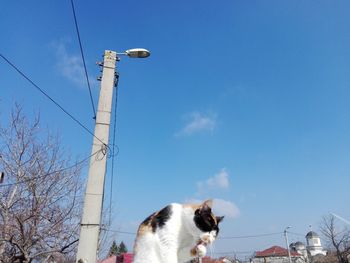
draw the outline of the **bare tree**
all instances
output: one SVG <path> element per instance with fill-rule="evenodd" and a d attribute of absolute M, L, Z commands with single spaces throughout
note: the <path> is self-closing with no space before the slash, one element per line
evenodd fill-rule
<path fill-rule="evenodd" d="M 0 262 L 44 262 L 53 257 L 71 253 L 76 247 L 78 235 L 81 206 L 81 197 L 80 176 L 81 164 L 71 166 L 69 158 L 64 158 L 57 136 L 46 134 L 44 140 L 39 130 L 39 117 L 30 122 L 23 114 L 20 107 L 16 106 L 11 115 L 9 125 L 5 127 L 0 126 L 0 171 L 4 172 L 5 177 L 0 187 Z"/>
<path fill-rule="evenodd" d="M 345 228 L 339 231 L 337 225 L 336 227 L 335 217 L 331 215 L 323 217 L 321 228 L 321 231 L 327 240 L 329 245 L 335 253 L 339 263 L 349 263 L 350 247 L 350 231 L 349 229 L 344 227 Z"/>
<path fill-rule="evenodd" d="M 318 255 L 313 258 L 312 258 L 311 262 L 314 263 L 337 263 L 339 262 L 337 257 L 334 252 L 330 252 L 332 253 L 327 253 L 327 255 L 325 256 L 321 255 L 323 256 Z"/>

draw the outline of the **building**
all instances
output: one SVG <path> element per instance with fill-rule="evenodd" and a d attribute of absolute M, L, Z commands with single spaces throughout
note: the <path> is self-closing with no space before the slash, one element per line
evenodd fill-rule
<path fill-rule="evenodd" d="M 202 258 L 202 263 L 234 263 L 228 259 L 224 257 L 222 257 L 218 259 L 212 259 L 211 257 L 207 256 L 206 256 Z M 193 260 L 196 262 L 198 262 L 198 259 L 195 259 L 197 260 Z"/>
<path fill-rule="evenodd" d="M 290 251 L 294 251 L 298 253 L 304 257 L 306 260 L 308 257 L 308 253 L 306 247 L 302 242 L 298 241 L 299 242 L 291 243 L 289 247 L 290 249 Z"/>
<path fill-rule="evenodd" d="M 323 249 L 319 235 L 313 231 L 309 231 L 306 236 L 306 240 L 307 244 L 306 249 L 309 255 L 309 256 L 313 257 L 317 255 L 321 255 L 325 256 L 327 253 L 327 251 Z"/>
<path fill-rule="evenodd" d="M 273 246 L 269 248 L 262 251 L 258 251 L 256 252 L 254 257 L 251 262 L 254 263 L 289 263 L 288 250 L 279 246 Z M 303 256 L 297 252 L 295 251 L 290 251 L 290 255 L 293 263 L 304 263 L 306 262 Z"/>
<path fill-rule="evenodd" d="M 300 241 L 293 243 L 290 244 L 290 250 L 298 253 L 304 256 L 304 258 L 309 260 L 310 261 L 317 256 L 317 257 L 321 257 L 326 256 L 327 252 L 327 251 L 323 249 L 319 235 L 315 232 L 311 231 L 306 234 L 306 246 L 301 242 Z"/>

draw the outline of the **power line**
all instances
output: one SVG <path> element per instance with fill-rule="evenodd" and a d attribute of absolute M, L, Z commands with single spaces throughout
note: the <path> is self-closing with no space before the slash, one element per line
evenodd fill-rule
<path fill-rule="evenodd" d="M 212 251 L 214 252 L 210 252 L 213 254 L 218 255 L 227 255 L 242 254 L 252 254 L 256 251 L 232 251 L 222 252 L 218 252 Z"/>
<path fill-rule="evenodd" d="M 113 130 L 112 149 L 112 159 L 111 174 L 110 191 L 109 210 L 109 227 L 111 224 L 112 202 L 113 196 L 113 189 L 114 169 L 115 153 L 116 143 L 115 145 L 116 131 L 117 114 L 118 98 L 118 90 L 119 78 L 119 74 L 117 73 L 115 73 L 116 78 L 115 83 L 116 92 L 115 96 L 114 111 L 114 121 Z M 119 151 L 118 145 L 117 148 L 117 155 Z"/>
<path fill-rule="evenodd" d="M 300 233 L 292 232 L 288 231 L 289 234 L 293 234 L 293 235 L 305 237 L 305 235 Z"/>
<path fill-rule="evenodd" d="M 255 238 L 268 236 L 279 235 L 283 234 L 283 232 L 276 232 L 274 233 L 268 233 L 264 234 L 250 235 L 234 236 L 220 237 L 219 235 L 218 239 L 238 239 L 251 238 Z"/>
<path fill-rule="evenodd" d="M 59 173 L 73 168 L 83 163 L 92 157 L 100 152 L 102 152 L 102 150 L 99 150 L 94 153 L 74 164 L 64 168 L 57 170 L 51 172 L 46 174 L 30 178 L 25 179 L 14 183 L 2 184 L 0 184 L 0 188 L 5 187 L 16 185 L 36 180 L 43 177 L 49 176 L 53 174 Z"/>
<path fill-rule="evenodd" d="M 101 228 L 101 230 L 103 230 L 107 232 L 110 232 L 122 234 L 132 235 L 136 235 L 138 233 L 125 231 L 114 230 L 105 228 Z"/>
<path fill-rule="evenodd" d="M 85 61 L 85 58 L 83 50 L 80 36 L 79 29 L 76 16 L 75 9 L 74 5 L 73 0 L 71 0 L 71 5 L 73 13 L 75 25 L 77 35 L 79 43 L 80 51 L 83 63 L 85 74 L 86 79 L 89 91 L 90 99 L 93 111 L 93 117 L 96 121 L 96 112 L 92 95 L 89 78 L 88 76 L 87 69 Z"/>
<path fill-rule="evenodd" d="M 67 115 L 75 122 L 87 132 L 94 137 L 99 141 L 106 147 L 110 147 L 102 141 L 102 140 L 97 137 L 84 125 L 77 119 L 71 114 L 66 110 L 57 102 L 51 97 L 42 89 L 36 84 L 26 75 L 17 67 L 3 55 L 1 53 L 0 56 L 14 69 L 23 77 L 29 82 L 46 97 L 52 102 L 61 110 Z"/>
<path fill-rule="evenodd" d="M 273 233 L 268 233 L 264 234 L 250 235 L 234 236 L 228 237 L 220 237 L 220 236 L 216 239 L 234 239 L 251 238 L 256 238 L 268 236 L 279 235 L 283 234 L 283 232 L 277 232 Z M 135 235 L 138 233 L 125 231 L 115 230 L 103 228 L 102 230 L 104 230 L 108 232 L 112 232 L 117 233 L 131 235 Z"/>

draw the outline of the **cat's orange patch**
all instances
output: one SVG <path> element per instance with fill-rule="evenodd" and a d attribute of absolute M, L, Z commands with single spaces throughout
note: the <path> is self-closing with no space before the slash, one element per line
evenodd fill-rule
<path fill-rule="evenodd" d="M 197 250 L 195 246 L 194 248 L 193 248 L 190 250 L 191 256 L 196 257 L 197 255 Z"/>
<path fill-rule="evenodd" d="M 152 232 L 152 228 L 150 224 L 144 224 L 140 225 L 140 226 L 137 233 L 137 237 L 142 236 L 147 233 L 150 232 Z"/>
<path fill-rule="evenodd" d="M 136 240 L 143 236 L 144 235 L 148 233 L 151 233 L 152 232 L 152 228 L 149 222 L 150 222 L 150 221 L 146 223 L 142 223 L 139 227 L 137 233 Z M 137 242 L 135 242 L 134 247 L 134 253 L 138 252 L 137 251 Z"/>
<path fill-rule="evenodd" d="M 202 205 L 194 204 L 184 204 L 183 207 L 188 208 L 192 208 L 195 212 L 195 210 L 200 208 L 201 206 Z"/>
<path fill-rule="evenodd" d="M 196 246 L 191 249 L 190 252 L 191 256 L 195 257 L 198 256 L 197 246 L 200 245 L 206 245 L 206 243 L 199 239 L 196 244 Z"/>
<path fill-rule="evenodd" d="M 210 208 L 212 208 L 213 204 L 213 202 L 210 198 L 209 200 L 207 200 L 201 204 L 183 204 L 183 207 L 189 207 L 193 209 L 194 210 L 201 208 L 205 205 L 206 205 Z"/>
<path fill-rule="evenodd" d="M 139 227 L 137 234 L 137 238 L 141 236 L 142 236 L 147 233 L 152 232 L 152 225 L 151 225 L 153 220 L 157 215 L 160 212 L 155 212 L 157 213 L 154 213 L 145 220 Z"/>

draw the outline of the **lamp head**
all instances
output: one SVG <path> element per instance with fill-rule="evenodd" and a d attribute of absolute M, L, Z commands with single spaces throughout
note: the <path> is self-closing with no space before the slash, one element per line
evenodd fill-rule
<path fill-rule="evenodd" d="M 125 54 L 130 57 L 133 58 L 145 58 L 150 56 L 150 52 L 148 50 L 141 48 L 133 48 L 135 49 L 130 49 L 125 51 Z"/>

